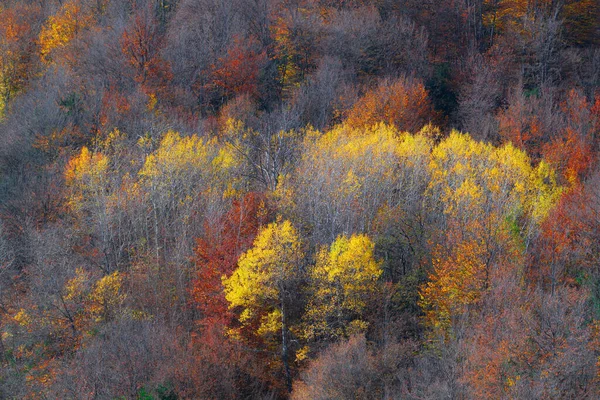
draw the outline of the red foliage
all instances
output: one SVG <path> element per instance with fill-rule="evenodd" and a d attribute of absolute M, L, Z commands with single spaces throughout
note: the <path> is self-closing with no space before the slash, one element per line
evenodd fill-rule
<path fill-rule="evenodd" d="M 598 149 L 600 130 L 600 101 L 591 104 L 583 94 L 573 88 L 559 105 L 558 110 L 546 99 L 525 98 L 524 96 L 516 96 L 509 107 L 499 114 L 498 118 L 501 137 L 527 152 L 535 160 L 544 159 L 552 164 L 565 180 L 572 184 L 576 184 L 587 176 L 595 158 L 595 153 Z"/>
<path fill-rule="evenodd" d="M 215 224 L 205 223 L 205 235 L 197 239 L 197 244 L 194 261 L 198 267 L 198 271 L 192 287 L 192 297 L 195 305 L 200 311 L 205 320 L 216 320 L 227 321 L 229 317 L 227 302 L 223 293 L 222 276 L 230 275 L 236 266 L 239 256 L 251 246 L 261 226 L 267 223 L 271 214 L 268 208 L 264 195 L 254 192 L 250 192 L 241 199 L 234 201 L 230 210 Z"/>
<path fill-rule="evenodd" d="M 600 221 L 598 217 L 600 213 L 600 175 L 598 171 L 582 185 L 578 184 L 562 196 L 559 202 L 542 226 L 542 230 L 533 252 L 530 275 L 534 281 L 553 288 L 562 283 L 572 284 L 571 278 L 579 276 L 587 276 L 598 273 L 600 237 Z"/>
<path fill-rule="evenodd" d="M 573 183 L 579 182 L 581 178 L 585 177 L 594 160 L 594 151 L 597 147 L 600 130 L 600 105 L 597 98 L 595 105 L 591 105 L 585 97 L 573 89 L 569 93 L 566 99 L 561 103 L 560 108 L 565 119 L 565 128 L 562 132 L 562 136 L 555 139 L 545 145 L 542 150 L 546 159 L 551 162 Z"/>
<path fill-rule="evenodd" d="M 141 84 L 147 93 L 152 93 L 164 87 L 172 77 L 172 73 L 169 63 L 162 59 L 160 55 L 160 50 L 163 43 L 163 38 L 159 28 L 158 23 L 152 12 L 136 14 L 129 26 L 123 33 L 121 39 L 121 49 L 128 62 L 133 69 L 134 80 Z"/>
<path fill-rule="evenodd" d="M 260 69 L 266 61 L 266 52 L 257 50 L 257 43 L 254 39 L 242 40 L 237 38 L 228 49 L 226 55 L 218 59 L 211 67 L 211 83 L 208 85 L 219 89 L 222 93 L 224 98 L 230 98 L 242 94 L 248 94 L 256 99 L 259 95 L 258 86 L 258 81 Z"/>

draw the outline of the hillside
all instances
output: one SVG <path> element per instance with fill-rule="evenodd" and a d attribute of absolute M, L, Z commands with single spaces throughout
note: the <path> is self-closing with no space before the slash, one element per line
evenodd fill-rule
<path fill-rule="evenodd" d="M 600 3 L 587 0 L 3 0 L 0 11 L 0 399 L 309 399 L 595 399 L 600 393 Z"/>

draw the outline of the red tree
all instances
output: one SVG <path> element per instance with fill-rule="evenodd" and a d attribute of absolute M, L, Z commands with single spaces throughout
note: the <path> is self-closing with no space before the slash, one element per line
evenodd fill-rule
<path fill-rule="evenodd" d="M 223 293 L 222 276 L 228 276 L 235 269 L 239 256 L 251 246 L 260 227 L 268 222 L 271 213 L 264 195 L 256 192 L 250 192 L 241 199 L 234 201 L 230 210 L 215 224 L 206 223 L 204 236 L 197 239 L 194 261 L 197 266 L 197 275 L 193 282 L 192 293 L 192 298 L 196 306 L 201 313 L 205 323 L 215 320 L 225 322 L 229 319 L 228 304 Z"/>
<path fill-rule="evenodd" d="M 220 57 L 215 63 L 211 65 L 211 79 L 207 86 L 208 90 L 215 90 L 223 101 L 241 94 L 247 94 L 254 98 L 258 98 L 259 94 L 259 71 L 266 61 L 266 52 L 258 50 L 258 42 L 251 38 L 246 40 L 236 38 L 223 57 Z"/>

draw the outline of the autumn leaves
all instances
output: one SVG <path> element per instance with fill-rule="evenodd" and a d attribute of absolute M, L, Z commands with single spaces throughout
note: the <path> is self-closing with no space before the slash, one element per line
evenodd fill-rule
<path fill-rule="evenodd" d="M 243 139 L 253 135 L 238 123 L 230 122 L 231 129 L 243 130 L 238 141 L 214 137 L 185 136 L 169 131 L 157 142 L 145 137 L 138 141 L 138 159 L 130 159 L 128 169 L 116 167 L 132 156 L 119 153 L 120 132 L 113 132 L 92 151 L 85 147 L 68 163 L 65 172 L 70 208 L 86 229 L 96 230 L 106 261 L 104 268 L 110 278 L 123 257 L 136 258 L 135 254 L 152 254 L 148 261 L 159 275 L 170 276 L 172 267 L 185 273 L 185 248 L 195 247 L 195 271 L 189 300 L 200 313 L 200 326 L 226 330 L 230 339 L 270 354 L 269 369 L 282 371 L 289 389 L 294 369 L 325 345 L 356 334 L 368 333 L 377 317 L 374 310 L 385 302 L 388 291 L 401 291 L 408 271 L 423 270 L 429 278 L 417 282 L 415 295 L 433 348 L 453 338 L 457 321 L 467 315 L 505 277 L 523 278 L 526 252 L 562 191 L 551 168 L 543 161 L 534 164 L 526 153 L 509 144 L 499 147 L 476 141 L 456 131 L 439 141 L 430 126 L 413 135 L 383 124 L 360 128 L 343 124 L 323 133 L 311 129 L 280 134 L 299 143 L 298 155 L 280 160 L 280 174 L 263 194 L 250 190 L 262 181 L 253 179 L 246 155 L 255 150 Z M 398 243 L 407 253 L 401 273 L 398 256 L 388 257 L 389 242 Z M 115 241 L 128 249 L 129 254 L 112 254 Z M 266 151 L 278 152 L 286 142 L 273 142 Z M 194 238 L 190 224 L 201 234 Z M 130 227 L 125 236 L 118 226 Z M 112 305 L 116 300 L 110 299 L 101 304 Z"/>

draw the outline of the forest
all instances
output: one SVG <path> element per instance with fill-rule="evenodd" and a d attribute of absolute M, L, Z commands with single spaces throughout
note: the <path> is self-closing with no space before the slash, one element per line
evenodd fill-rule
<path fill-rule="evenodd" d="M 588 0 L 2 0 L 0 8 L 0 399 L 180 400 L 189 399 L 337 400 L 500 399 L 600 399 L 600 1 Z"/>

